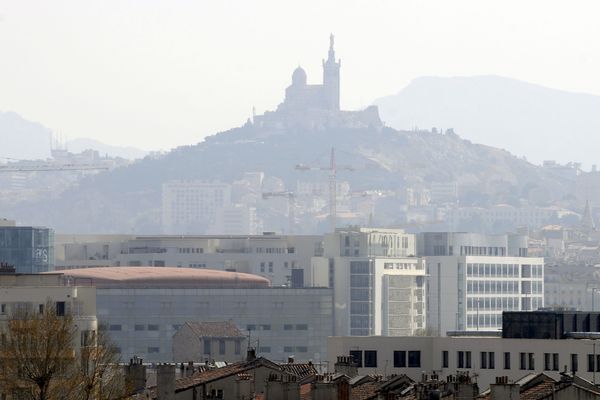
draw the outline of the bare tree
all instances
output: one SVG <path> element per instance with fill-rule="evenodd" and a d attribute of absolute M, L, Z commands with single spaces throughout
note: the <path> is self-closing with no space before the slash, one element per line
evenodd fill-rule
<path fill-rule="evenodd" d="M 47 303 L 42 312 L 35 313 L 28 309 L 13 314 L 0 332 L 0 387 L 22 398 L 33 400 L 56 400 L 61 399 L 84 400 L 107 400 L 123 398 L 126 393 L 123 372 L 119 364 L 118 352 L 104 332 L 82 331 L 81 347 L 76 345 L 76 327 L 70 315 L 57 315 L 56 309 L 52 303 Z"/>
<path fill-rule="evenodd" d="M 28 309 L 23 309 L 13 314 L 2 331 L 2 340 L 0 340 L 0 366 L 2 386 L 12 392 L 33 400 L 49 400 L 55 398 L 56 394 L 63 392 L 61 382 L 69 376 L 75 360 L 75 353 L 73 345 L 75 330 L 72 318 L 68 315 L 64 316 L 57 316 L 55 306 L 49 302 L 44 309 L 44 313 L 35 313 Z"/>

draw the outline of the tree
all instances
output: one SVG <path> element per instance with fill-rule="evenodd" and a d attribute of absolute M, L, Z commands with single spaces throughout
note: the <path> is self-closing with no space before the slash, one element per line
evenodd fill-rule
<path fill-rule="evenodd" d="M 17 397 L 33 400 L 55 400 L 62 399 L 85 400 L 107 400 L 121 398 L 125 393 L 124 381 L 118 361 L 118 353 L 104 333 L 98 335 L 94 332 L 83 332 L 81 346 L 77 346 L 77 329 L 71 315 L 58 315 L 54 304 L 49 302 L 38 313 L 26 308 L 14 313 L 0 331 L 0 387 Z"/>

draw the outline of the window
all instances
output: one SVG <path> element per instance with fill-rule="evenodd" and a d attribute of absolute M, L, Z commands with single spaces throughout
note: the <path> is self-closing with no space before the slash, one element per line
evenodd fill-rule
<path fill-rule="evenodd" d="M 297 324 L 296 326 L 296 330 L 308 330 L 308 325 L 306 324 Z"/>
<path fill-rule="evenodd" d="M 134 330 L 137 331 L 144 331 L 145 329 L 145 325 L 141 324 L 135 324 L 134 326 Z"/>
<path fill-rule="evenodd" d="M 481 352 L 481 357 L 480 368 L 483 369 L 487 369 L 487 352 Z"/>
<path fill-rule="evenodd" d="M 471 352 L 469 351 L 467 351 L 465 355 L 466 355 L 465 366 L 465 368 L 471 368 Z"/>
<path fill-rule="evenodd" d="M 294 349 L 294 347 L 292 346 L 284 346 L 284 352 L 287 353 L 293 353 Z"/>
<path fill-rule="evenodd" d="M 251 331 L 257 330 L 256 329 L 256 325 L 252 324 L 248 324 L 250 325 L 247 325 L 246 330 Z"/>
<path fill-rule="evenodd" d="M 594 372 L 595 366 L 595 358 L 594 354 L 589 354 L 587 355 L 588 361 L 588 367 L 587 371 L 590 372 Z"/>
<path fill-rule="evenodd" d="M 413 368 L 420 368 L 421 366 L 421 352 L 419 351 L 409 351 L 408 354 L 408 367 Z"/>
<path fill-rule="evenodd" d="M 211 353 L 211 343 L 210 339 L 204 339 L 203 342 L 203 349 L 204 347 L 203 353 L 206 355 L 210 355 Z"/>
<path fill-rule="evenodd" d="M 405 368 L 406 366 L 406 351 L 394 351 L 393 355 L 394 359 L 393 358 L 394 368 Z"/>
<path fill-rule="evenodd" d="M 526 353 L 522 352 L 520 354 L 520 367 L 519 365 L 520 370 L 525 370 L 526 368 Z"/>
<path fill-rule="evenodd" d="M 296 349 L 297 352 L 300 353 L 307 353 L 308 351 L 307 346 L 297 346 Z"/>
<path fill-rule="evenodd" d="M 511 367 L 510 352 L 504 352 L 504 369 L 511 369 Z"/>
<path fill-rule="evenodd" d="M 115 325 L 110 325 L 109 328 L 110 331 L 120 331 L 122 330 L 122 326 L 119 324 L 113 324 Z"/>
<path fill-rule="evenodd" d="M 576 354 L 571 354 L 571 372 L 577 372 L 578 370 L 578 355 Z"/>
<path fill-rule="evenodd" d="M 265 271 L 265 262 L 261 262 L 260 265 L 260 272 L 264 273 Z"/>
<path fill-rule="evenodd" d="M 160 352 L 160 348 L 158 347 L 148 347 L 147 350 L 148 353 L 158 353 Z"/>
<path fill-rule="evenodd" d="M 273 273 L 273 262 L 269 262 L 268 265 L 268 269 L 269 273 Z"/>
<path fill-rule="evenodd" d="M 271 347 L 267 346 L 263 347 L 259 347 L 259 352 L 262 353 L 270 353 L 271 351 Z"/>
<path fill-rule="evenodd" d="M 534 370 L 535 368 L 535 364 L 534 353 L 528 353 L 528 369 L 530 370 Z"/>
<path fill-rule="evenodd" d="M 44 312 L 44 304 L 39 304 L 38 306 L 38 310 L 39 314 L 43 314 Z"/>
<path fill-rule="evenodd" d="M 5 314 L 6 312 L 6 304 L 1 304 L 0 307 L 0 312 L 1 314 Z"/>
<path fill-rule="evenodd" d="M 449 366 L 449 355 L 448 351 L 442 351 L 442 363 L 441 367 L 444 368 L 448 368 Z"/>
<path fill-rule="evenodd" d="M 65 302 L 56 302 L 56 315 L 59 316 L 64 316 L 65 314 Z"/>
<path fill-rule="evenodd" d="M 547 370 L 551 370 L 551 354 L 549 353 L 544 353 L 544 370 L 549 371 Z"/>
<path fill-rule="evenodd" d="M 559 369 L 559 354 L 557 353 L 553 353 L 552 358 L 552 368 L 554 371 L 558 371 Z"/>
<path fill-rule="evenodd" d="M 220 355 L 224 355 L 225 353 L 225 340 L 221 339 L 219 341 L 219 353 Z"/>
<path fill-rule="evenodd" d="M 354 358 L 353 359 L 355 364 L 360 368 L 362 367 L 362 351 L 358 350 L 351 350 L 349 353 L 350 357 Z"/>
<path fill-rule="evenodd" d="M 158 331 L 159 329 L 159 325 L 157 324 L 149 324 L 148 327 L 148 331 Z"/>
<path fill-rule="evenodd" d="M 240 355 L 241 353 L 241 342 L 240 340 L 236 340 L 235 343 L 235 355 Z"/>
<path fill-rule="evenodd" d="M 457 354 L 457 368 L 464 368 L 464 352 L 462 351 L 458 351 Z"/>
<path fill-rule="evenodd" d="M 488 355 L 488 365 L 489 369 L 495 369 L 495 353 L 493 352 L 489 352 Z"/>
<path fill-rule="evenodd" d="M 262 331 L 263 330 L 271 330 L 271 325 L 267 324 L 262 324 L 264 325 L 260 325 Z"/>
<path fill-rule="evenodd" d="M 364 353 L 364 366 L 367 368 L 376 368 L 377 366 L 377 351 L 371 350 L 365 350 Z"/>
<path fill-rule="evenodd" d="M 284 327 L 283 325 L 284 330 L 293 330 L 294 328 L 293 324 L 284 324 Z"/>

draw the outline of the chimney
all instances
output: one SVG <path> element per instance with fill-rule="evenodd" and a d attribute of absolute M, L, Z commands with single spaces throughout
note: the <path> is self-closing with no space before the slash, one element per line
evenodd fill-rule
<path fill-rule="evenodd" d="M 288 364 L 293 364 L 294 362 L 294 356 L 292 355 L 293 356 L 288 356 L 287 361 Z"/>
<path fill-rule="evenodd" d="M 166 364 L 159 364 L 157 367 L 157 400 L 175 400 L 175 365 L 164 363 Z"/>
<path fill-rule="evenodd" d="M 335 364 L 334 365 L 334 371 L 337 373 L 344 374 L 351 378 L 352 378 L 358 375 L 358 368 L 354 360 L 351 356 L 338 356 Z"/>
<path fill-rule="evenodd" d="M 491 400 L 520 400 L 520 385 L 513 383 L 508 383 L 508 377 L 504 376 L 500 377 L 496 377 L 496 383 L 490 385 Z"/>
<path fill-rule="evenodd" d="M 139 393 L 143 392 L 146 386 L 146 367 L 142 363 L 143 359 L 134 356 L 129 363 L 125 368 L 125 378 L 126 386 L 127 390 L 132 393 Z"/>
<path fill-rule="evenodd" d="M 247 352 L 247 356 L 246 361 L 252 361 L 256 359 L 256 350 L 253 348 L 248 348 Z"/>

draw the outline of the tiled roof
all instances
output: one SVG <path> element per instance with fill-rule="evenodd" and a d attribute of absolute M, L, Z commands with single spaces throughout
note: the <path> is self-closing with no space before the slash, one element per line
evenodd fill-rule
<path fill-rule="evenodd" d="M 280 364 L 281 368 L 286 372 L 293 374 L 303 379 L 307 377 L 317 375 L 317 371 L 315 367 L 312 363 L 289 363 L 287 364 Z"/>
<path fill-rule="evenodd" d="M 190 321 L 185 323 L 197 337 L 216 337 L 223 338 L 234 337 L 241 338 L 245 336 L 236 325 L 229 321 L 211 322 L 196 322 Z"/>
<path fill-rule="evenodd" d="M 367 400 L 376 398 L 378 393 L 381 382 L 375 382 L 371 381 L 355 386 L 351 388 L 351 400 Z"/>

